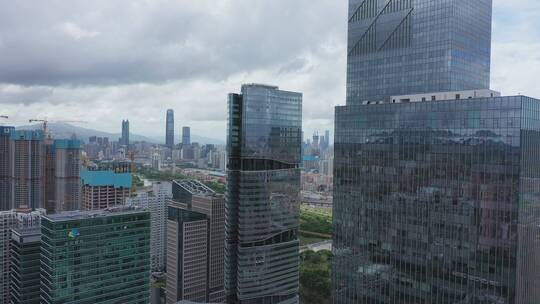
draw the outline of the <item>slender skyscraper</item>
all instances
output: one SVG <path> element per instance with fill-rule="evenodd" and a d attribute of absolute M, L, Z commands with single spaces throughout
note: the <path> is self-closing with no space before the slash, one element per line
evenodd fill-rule
<path fill-rule="evenodd" d="M 120 142 L 121 145 L 129 146 L 130 141 L 129 136 L 130 133 L 129 128 L 129 120 L 123 120 L 122 123 L 122 136 Z"/>
<path fill-rule="evenodd" d="M 491 18 L 492 0 L 391 1 L 385 0 L 350 0 L 347 105 L 336 108 L 336 119 L 333 226 L 334 230 L 332 284 L 333 304 L 478 304 L 534 304 L 540 297 L 540 229 L 539 161 L 540 141 L 540 101 L 523 96 L 505 97 L 489 89 Z"/>
<path fill-rule="evenodd" d="M 298 93 L 282 91 L 277 87 L 251 84 L 242 86 L 242 94 L 230 94 L 228 104 L 229 111 L 228 132 L 228 178 L 226 210 L 226 241 L 225 286 L 228 303 L 246 304 L 251 303 L 298 303 L 299 272 L 299 243 L 298 239 L 300 192 L 300 176 L 302 121 L 302 95 Z"/>
<path fill-rule="evenodd" d="M 13 183 L 14 191 L 12 208 L 17 208 L 28 207 L 33 209 L 43 207 L 44 193 L 44 144 L 43 146 L 44 134 L 42 130 L 18 130 L 12 133 L 12 138 L 14 147 L 13 164 Z"/>
<path fill-rule="evenodd" d="M 173 150 L 174 146 L 174 112 L 172 109 L 168 109 L 170 110 L 167 110 L 166 119 L 166 146 Z"/>
<path fill-rule="evenodd" d="M 190 133 L 190 127 L 184 126 L 182 129 L 182 145 L 184 146 L 188 146 L 191 144 Z"/>
<path fill-rule="evenodd" d="M 80 177 L 81 157 L 81 142 L 78 140 L 71 140 L 64 139 L 62 140 L 54 140 L 55 188 L 55 212 L 78 210 L 81 208 L 81 181 Z"/>
<path fill-rule="evenodd" d="M 11 134 L 15 131 L 14 127 L 0 126 L 0 211 L 10 210 L 12 208 L 11 204 L 12 202 L 13 188 L 12 179 L 11 179 L 13 172 L 13 164 L 12 160 L 13 154 L 13 146 L 11 140 Z"/>

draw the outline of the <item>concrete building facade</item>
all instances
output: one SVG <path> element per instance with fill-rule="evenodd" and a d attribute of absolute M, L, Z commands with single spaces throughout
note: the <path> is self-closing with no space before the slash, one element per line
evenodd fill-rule
<path fill-rule="evenodd" d="M 82 196 L 82 210 L 98 210 L 123 205 L 129 196 L 132 185 L 132 175 L 127 167 L 125 167 L 119 170 L 103 169 L 83 169 L 81 172 Z"/>

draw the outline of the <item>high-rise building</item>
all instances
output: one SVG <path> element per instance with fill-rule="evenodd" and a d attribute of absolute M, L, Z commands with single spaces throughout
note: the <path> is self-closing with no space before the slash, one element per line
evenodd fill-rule
<path fill-rule="evenodd" d="M 9 210 L 13 207 L 12 205 L 13 186 L 12 182 L 13 168 L 13 146 L 11 140 L 12 133 L 15 131 L 14 127 L 0 126 L 0 211 L 4 211 Z"/>
<path fill-rule="evenodd" d="M 17 130 L 12 133 L 12 139 L 14 147 L 13 164 L 13 175 L 12 179 L 14 192 L 12 205 L 14 208 L 29 207 L 33 209 L 43 207 L 44 193 L 44 144 L 43 146 L 44 134 L 42 130 Z"/>
<path fill-rule="evenodd" d="M 204 215 L 207 222 L 207 236 L 205 237 L 207 250 L 204 256 L 206 260 L 204 267 L 207 278 L 205 283 L 206 289 L 204 302 L 221 303 L 225 300 L 224 287 L 224 268 L 223 264 L 224 258 L 225 226 L 225 199 L 223 195 L 216 194 L 213 190 L 198 181 L 192 180 L 184 180 L 182 181 L 174 181 L 172 185 L 172 197 L 173 202 L 170 208 L 177 208 L 192 212 L 187 212 L 189 220 L 193 219 L 200 221 L 200 214 Z M 177 277 L 182 263 L 190 261 L 187 256 L 183 256 L 181 252 L 173 252 L 175 248 L 170 248 L 169 252 L 172 252 L 172 256 L 168 257 L 173 261 L 168 265 L 176 265 L 173 269 L 167 268 L 168 276 Z M 182 284 L 177 287 L 170 285 L 169 288 L 171 293 L 179 296 L 175 300 L 196 300 L 196 298 L 184 297 L 179 297 L 183 294 L 177 289 L 181 289 Z M 184 231 L 186 237 L 189 239 L 193 238 L 188 231 Z M 190 280 L 183 280 L 184 285 L 191 286 Z M 172 234 L 176 233 L 177 225 L 169 226 L 173 229 Z M 181 245 L 183 241 L 183 239 L 175 241 Z M 202 273 L 204 269 L 199 269 L 197 273 Z M 194 233 L 200 233 L 196 229 Z"/>
<path fill-rule="evenodd" d="M 170 148 L 172 150 L 174 147 L 174 112 L 172 109 L 168 109 L 166 115 L 166 146 Z"/>
<path fill-rule="evenodd" d="M 129 120 L 123 120 L 122 123 L 122 132 L 120 141 L 120 145 L 125 145 L 123 146 L 129 147 L 130 141 L 129 137 L 130 133 L 129 128 Z"/>
<path fill-rule="evenodd" d="M 148 304 L 150 294 L 150 213 L 141 209 L 124 207 L 95 211 L 71 211 L 42 216 L 41 294 L 41 303 L 49 304 L 56 303 L 78 303 L 82 304 L 107 303 L 131 303 Z"/>
<path fill-rule="evenodd" d="M 0 211 L 0 303 L 26 303 L 24 302 L 17 302 L 16 299 L 11 300 L 12 282 L 12 266 L 13 262 L 12 253 L 12 234 L 14 229 L 19 229 L 24 230 L 39 227 L 40 223 L 40 218 L 45 212 L 44 208 L 33 211 L 28 208 L 26 209 L 19 209 L 7 211 Z M 25 265 L 25 270 L 31 269 L 31 263 Z M 18 286 L 21 286 L 19 281 L 14 283 Z M 26 266 L 30 266 L 30 268 L 26 268 Z M 17 279 L 18 275 L 14 278 Z"/>
<path fill-rule="evenodd" d="M 44 187 L 43 191 L 44 197 L 44 208 L 49 212 L 54 212 L 56 208 L 56 198 L 55 194 L 56 190 L 55 181 L 56 183 L 55 174 L 55 170 L 56 166 L 55 161 L 55 153 L 54 144 L 52 138 L 46 137 L 43 142 L 43 147 L 44 151 L 43 156 L 43 170 L 44 174 L 43 183 Z"/>
<path fill-rule="evenodd" d="M 189 146 L 191 143 L 190 131 L 190 127 L 186 126 L 185 125 L 182 129 L 182 145 L 185 146 Z"/>
<path fill-rule="evenodd" d="M 155 151 L 152 155 L 151 159 L 152 165 L 152 169 L 159 171 L 161 166 L 161 159 L 160 155 L 156 152 Z"/>
<path fill-rule="evenodd" d="M 300 173 L 302 134 L 302 94 L 279 90 L 278 87 L 251 84 L 242 86 L 242 94 L 229 94 L 228 107 L 228 173 L 226 215 L 226 239 L 225 286 L 228 303 L 298 303 L 299 273 L 299 243 L 298 239 L 300 194 Z"/>
<path fill-rule="evenodd" d="M 82 197 L 81 204 L 82 210 L 95 210 L 104 209 L 116 206 L 123 205 L 128 197 L 132 186 L 132 175 L 127 166 L 128 165 L 114 169 L 85 169 L 81 170 Z"/>
<path fill-rule="evenodd" d="M 10 274 L 11 272 L 10 293 L 11 303 L 30 304 L 36 304 L 40 303 L 40 249 L 41 233 L 40 226 L 37 225 L 32 227 L 16 228 L 12 230 L 11 251 L 11 265 Z"/>
<path fill-rule="evenodd" d="M 390 101 L 391 96 L 420 93 L 488 89 L 490 80 L 491 27 L 492 0 L 447 0 L 443 1 L 423 0 L 349 0 L 347 87 L 347 105 L 356 105 L 368 102 Z"/>
<path fill-rule="evenodd" d="M 465 1 L 364 1 L 350 0 L 347 105 L 336 108 L 336 119 L 334 183 L 332 284 L 333 304 L 381 303 L 445 303 L 533 304 L 540 296 L 540 280 L 538 276 L 540 249 L 538 224 L 540 203 L 540 177 L 537 170 L 540 139 L 540 101 L 523 96 L 503 97 L 489 89 L 491 18 L 491 0 Z"/>
<path fill-rule="evenodd" d="M 152 272 L 163 272 L 165 269 L 165 240 L 166 231 L 165 229 L 167 200 L 171 198 L 171 182 L 155 182 L 152 186 L 152 190 L 137 192 L 136 196 L 128 198 L 126 202 L 126 206 L 135 206 L 147 209 L 150 213 L 151 217 L 151 234 L 150 241 L 151 255 L 150 259 Z"/>
<path fill-rule="evenodd" d="M 168 204 L 167 229 L 167 251 L 166 298 L 167 304 L 175 304 L 179 300 L 190 300 L 202 303 L 206 302 L 207 288 L 207 254 L 208 220 L 205 214 L 188 210 L 181 204 L 173 202 Z"/>
<path fill-rule="evenodd" d="M 11 264 L 10 266 L 11 256 L 10 248 L 11 246 L 11 230 L 16 227 L 17 222 L 16 217 L 14 212 L 10 211 L 0 211 L 0 303 L 10 303 L 10 280 L 11 282 L 10 274 Z"/>
<path fill-rule="evenodd" d="M 81 157 L 81 142 L 78 140 L 55 140 L 54 142 L 55 186 L 55 212 L 78 210 L 80 209 L 81 193 L 81 181 L 80 177 Z"/>

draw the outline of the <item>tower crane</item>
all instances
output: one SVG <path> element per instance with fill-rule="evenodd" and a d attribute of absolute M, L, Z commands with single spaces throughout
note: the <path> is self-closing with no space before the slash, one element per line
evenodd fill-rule
<path fill-rule="evenodd" d="M 46 135 L 46 136 L 50 137 L 50 135 L 48 132 L 48 124 L 49 122 L 58 123 L 87 123 L 87 121 L 79 120 L 58 120 L 50 121 L 47 119 L 29 119 L 29 123 L 40 122 L 42 123 L 42 127 L 43 131 Z"/>

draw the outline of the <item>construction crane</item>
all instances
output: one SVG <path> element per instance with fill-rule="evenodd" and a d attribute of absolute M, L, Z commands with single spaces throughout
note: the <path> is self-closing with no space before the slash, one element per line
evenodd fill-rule
<path fill-rule="evenodd" d="M 29 119 L 29 123 L 40 122 L 42 123 L 42 128 L 44 133 L 50 138 L 51 136 L 48 131 L 48 124 L 49 122 L 56 123 L 87 123 L 87 121 L 79 120 L 58 120 L 50 121 L 47 119 Z"/>

